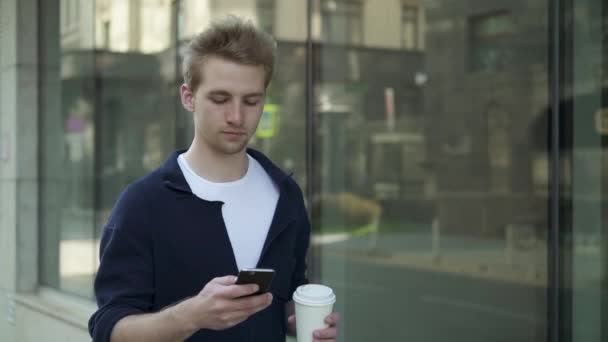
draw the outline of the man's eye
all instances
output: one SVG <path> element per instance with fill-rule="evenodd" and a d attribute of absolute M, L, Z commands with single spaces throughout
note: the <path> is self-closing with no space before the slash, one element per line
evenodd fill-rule
<path fill-rule="evenodd" d="M 258 100 L 253 100 L 249 101 L 245 101 L 245 104 L 249 106 L 254 106 L 258 105 L 260 101 Z"/>
<path fill-rule="evenodd" d="M 224 97 L 211 97 L 210 99 L 213 103 L 220 104 L 226 103 L 228 100 L 228 98 Z"/>

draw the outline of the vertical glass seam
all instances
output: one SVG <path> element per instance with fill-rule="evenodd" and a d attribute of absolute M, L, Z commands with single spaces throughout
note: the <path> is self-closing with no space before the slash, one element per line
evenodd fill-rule
<path fill-rule="evenodd" d="M 561 161 L 560 156 L 559 135 L 560 119 L 561 75 L 560 65 L 561 61 L 560 57 L 561 49 L 560 39 L 561 35 L 560 30 L 561 26 L 562 0 L 549 1 L 549 5 L 550 63 L 550 104 L 551 108 L 550 147 L 551 160 L 550 205 L 550 217 L 548 259 L 548 325 L 548 341 L 553 342 L 560 342 L 559 320 L 560 316 L 560 287 L 561 283 L 560 270 L 561 265 L 560 254 L 560 215 L 559 211 L 560 197 L 560 167 Z"/>
<path fill-rule="evenodd" d="M 44 210 L 44 199 L 46 194 L 44 192 L 44 171 L 46 167 L 42 151 L 44 140 L 42 132 L 44 132 L 44 124 L 45 120 L 42 109 L 43 99 L 43 82 L 45 77 L 43 77 L 44 68 L 42 66 L 43 61 L 46 60 L 46 53 L 41 36 L 46 23 L 44 17 L 47 14 L 42 11 L 43 5 L 42 0 L 36 1 L 37 11 L 37 17 L 36 42 L 38 51 L 37 54 L 38 61 L 36 67 L 37 81 L 38 123 L 38 131 L 35 133 L 38 135 L 37 146 L 38 169 L 36 174 L 38 181 L 38 187 L 37 191 L 39 202 L 36 213 L 37 217 L 38 235 L 37 233 L 38 253 L 37 261 L 38 263 L 38 269 L 36 270 L 38 279 L 37 284 L 42 286 L 46 280 L 42 270 L 45 266 L 43 259 L 42 247 L 45 245 L 43 239 L 42 229 Z"/>
<path fill-rule="evenodd" d="M 603 322 L 608 316 L 608 290 L 606 285 L 608 285 L 608 252 L 606 244 L 602 243 L 600 247 L 600 259 L 601 265 L 600 285 L 601 289 L 600 296 L 601 309 L 600 314 L 600 322 Z M 601 10 L 602 29 L 601 48 L 600 52 L 601 56 L 602 73 L 608 72 L 608 49 L 606 45 L 608 44 L 608 4 L 604 1 L 601 5 L 600 12 Z M 608 177 L 602 172 L 601 175 L 601 197 L 600 208 L 602 208 L 602 223 L 600 229 L 600 241 L 604 242 L 608 236 L 608 225 L 605 220 L 607 216 L 605 208 L 607 207 L 608 199 L 605 194 L 608 189 Z M 601 80 L 600 97 L 600 108 L 608 108 L 608 84 L 603 80 L 608 80 L 608 75 L 602 74 L 600 78 Z M 601 154 L 601 163 L 602 171 L 606 163 L 607 153 L 605 150 L 608 145 L 608 139 L 606 135 L 602 135 L 600 144 L 603 152 Z M 608 324 L 602 324 L 600 328 L 600 336 L 602 341 L 608 341 Z"/>
<path fill-rule="evenodd" d="M 306 17 L 306 41 L 305 86 L 306 106 L 305 110 L 306 116 L 305 148 L 306 158 L 306 196 L 309 206 L 309 212 L 312 216 L 312 200 L 314 188 L 313 183 L 314 178 L 313 165 L 313 148 L 312 144 L 313 126 L 313 86 L 313 67 L 312 63 L 313 47 L 311 33 L 313 0 L 306 0 L 307 4 Z"/>
<path fill-rule="evenodd" d="M 314 140 L 314 87 L 313 72 L 314 63 L 313 59 L 314 51 L 314 45 L 312 39 L 312 28 L 313 0 L 306 0 L 306 39 L 305 86 L 306 106 L 305 110 L 306 116 L 306 134 L 305 138 L 306 156 L 306 197 L 311 225 L 311 236 L 313 231 L 314 215 L 315 215 L 313 202 L 314 190 L 314 185 L 316 182 L 314 168 L 314 148 L 313 144 Z M 318 251 L 313 248 L 309 248 L 308 259 L 309 267 L 313 272 L 308 275 L 314 278 L 320 275 L 320 257 L 317 255 Z"/>
<path fill-rule="evenodd" d="M 92 51 L 93 73 L 93 92 L 92 96 L 93 108 L 93 182 L 93 198 L 92 202 L 93 216 L 93 223 L 92 227 L 93 231 L 91 235 L 93 239 L 101 239 L 102 232 L 97 224 L 101 223 L 100 216 L 100 210 L 103 201 L 102 197 L 103 179 L 102 173 L 103 163 L 103 156 L 101 152 L 101 147 L 103 143 L 102 130 L 104 121 L 102 116 L 103 114 L 103 91 L 102 78 L 100 67 L 97 62 L 100 53 L 105 53 L 109 52 L 98 48 L 95 40 L 97 28 L 95 22 L 97 11 L 97 1 L 93 1 L 92 11 L 93 23 L 93 47 Z M 93 261 L 92 265 L 97 265 L 97 255 L 93 251 Z M 95 277 L 97 270 L 95 267 L 91 276 Z"/>

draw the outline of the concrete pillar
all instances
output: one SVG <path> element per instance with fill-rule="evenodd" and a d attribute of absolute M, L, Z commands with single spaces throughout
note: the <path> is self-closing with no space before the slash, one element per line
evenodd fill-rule
<path fill-rule="evenodd" d="M 0 162 L 0 182 L 2 191 L 0 193 L 0 245 L 0 288 L 10 291 L 20 291 L 25 292 L 34 290 L 37 283 L 37 265 L 38 173 L 38 85 L 37 62 L 38 58 L 37 41 L 37 0 L 1 0 L 1 32 L 0 39 L 2 50 L 0 78 L 2 82 L 0 100 L 1 110 L 0 125 L 2 140 L 2 158 Z"/>
<path fill-rule="evenodd" d="M 38 124 L 37 31 L 37 0 L 0 0 L 0 112 L 0 313 L 0 341 L 15 341 L 15 326 L 16 314 L 14 298 L 16 293 L 24 293 L 34 291 L 37 285 L 38 257 L 37 233 L 38 205 Z"/>

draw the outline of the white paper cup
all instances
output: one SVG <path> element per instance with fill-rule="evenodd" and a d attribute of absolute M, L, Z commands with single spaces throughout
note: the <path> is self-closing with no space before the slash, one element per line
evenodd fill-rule
<path fill-rule="evenodd" d="M 324 321 L 326 317 L 332 313 L 333 308 L 336 298 L 332 289 L 323 285 L 309 284 L 298 287 L 293 296 L 295 304 L 296 318 L 297 342 L 309 342 L 313 341 L 313 331 L 325 328 L 328 326 Z"/>

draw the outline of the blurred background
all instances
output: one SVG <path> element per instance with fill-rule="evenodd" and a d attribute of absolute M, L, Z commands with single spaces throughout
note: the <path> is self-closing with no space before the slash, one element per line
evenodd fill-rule
<path fill-rule="evenodd" d="M 278 40 L 278 64 L 252 146 L 266 153 L 304 189 L 313 227 L 308 273 L 312 280 L 335 288 L 342 319 L 340 341 L 597 342 L 608 340 L 607 252 L 608 138 L 608 5 L 603 0 L 281 0 L 0 0 L 0 341 L 87 341 L 86 321 L 95 308 L 92 286 L 98 262 L 98 242 L 104 225 L 121 189 L 158 166 L 175 149 L 188 147 L 193 136 L 192 116 L 180 106 L 181 57 L 188 40 L 213 20 L 231 14 L 248 18 Z"/>

